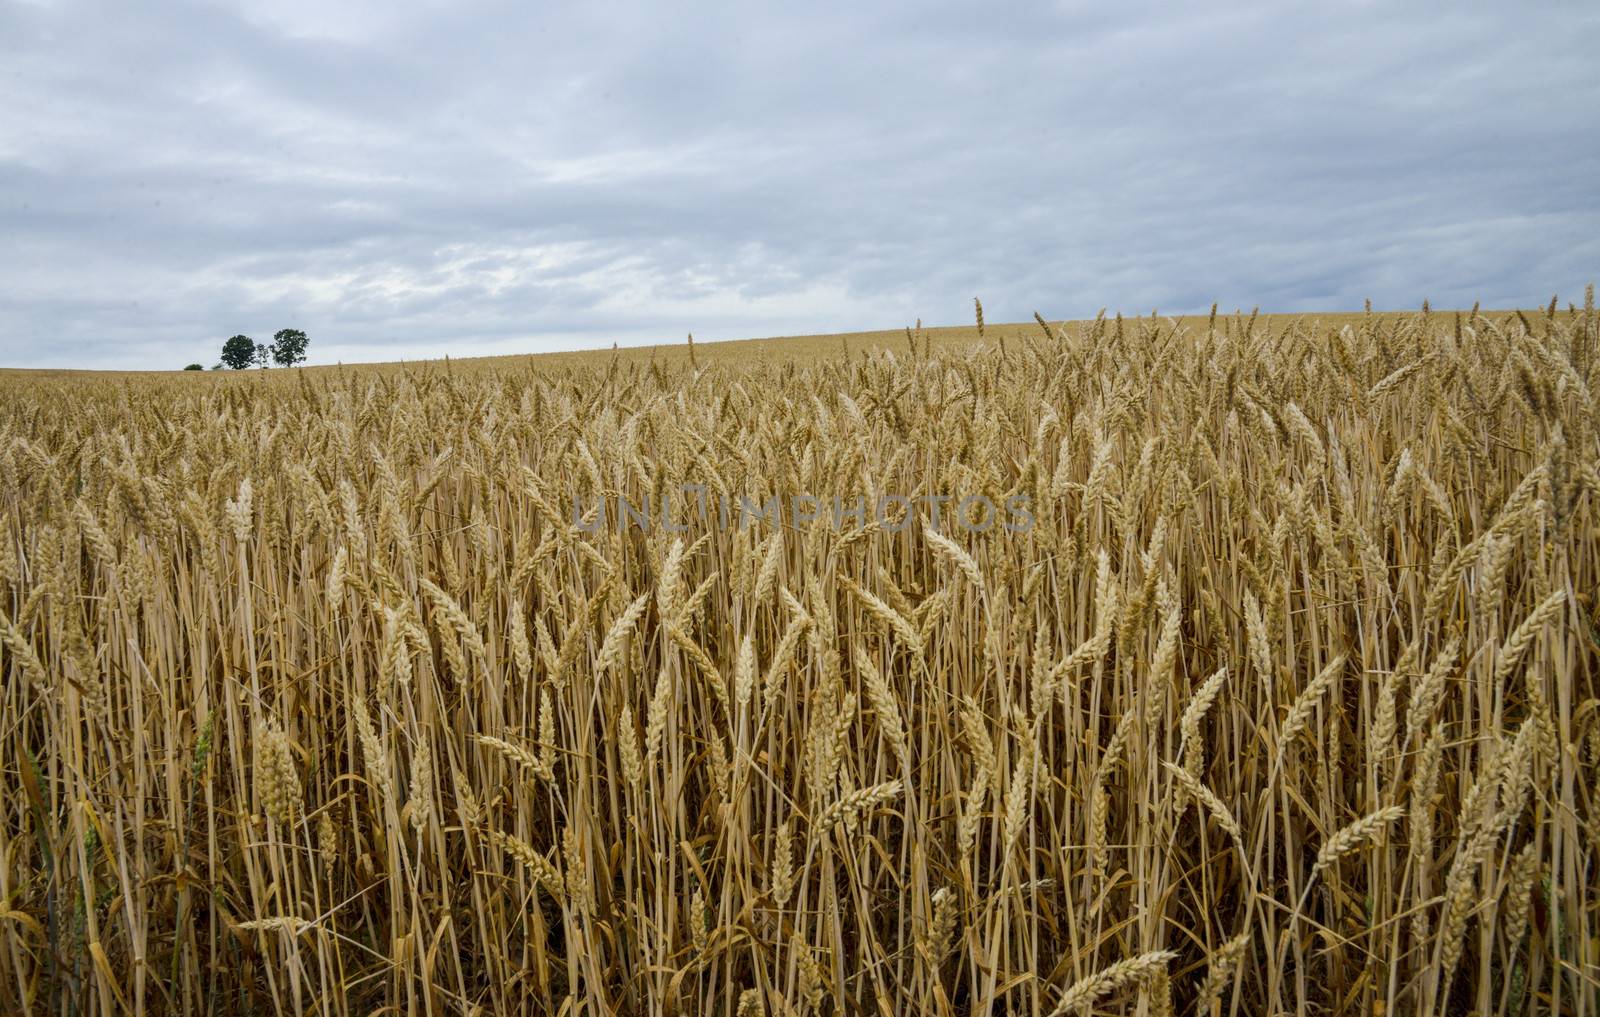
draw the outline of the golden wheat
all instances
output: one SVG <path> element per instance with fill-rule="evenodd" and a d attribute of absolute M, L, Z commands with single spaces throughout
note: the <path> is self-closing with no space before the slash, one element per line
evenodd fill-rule
<path fill-rule="evenodd" d="M 697 344 L 576 356 L 194 376 L 0 375 L 0 1013 L 71 1015 L 185 1013 L 769 1014 L 1593 1014 L 1600 955 L 1600 472 L 1600 321 L 1591 302 L 1521 314 L 1149 317 L 895 333 L 776 346 Z M 980 526 L 956 507 L 980 498 L 1023 527 Z"/>

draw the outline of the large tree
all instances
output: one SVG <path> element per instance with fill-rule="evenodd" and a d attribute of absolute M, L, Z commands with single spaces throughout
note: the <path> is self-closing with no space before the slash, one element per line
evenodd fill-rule
<path fill-rule="evenodd" d="M 305 332 L 297 329 L 282 329 L 275 334 L 272 349 L 273 359 L 282 366 L 291 367 L 307 358 L 305 352 L 309 340 Z"/>
<path fill-rule="evenodd" d="M 221 359 L 226 366 L 235 370 L 242 370 L 250 367 L 255 357 L 256 344 L 250 337 L 243 335 L 235 335 L 226 341 L 223 347 Z"/>

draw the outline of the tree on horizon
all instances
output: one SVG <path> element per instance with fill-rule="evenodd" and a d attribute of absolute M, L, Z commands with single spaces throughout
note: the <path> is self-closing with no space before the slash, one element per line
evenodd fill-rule
<path fill-rule="evenodd" d="M 234 370 L 248 369 L 254 361 L 257 344 L 250 337 L 240 334 L 229 338 L 223 345 L 221 357 L 223 364 Z"/>
<path fill-rule="evenodd" d="M 309 341 L 305 331 L 285 328 L 278 331 L 275 335 L 271 350 L 273 359 L 282 366 L 291 367 L 307 358 L 305 351 Z"/>

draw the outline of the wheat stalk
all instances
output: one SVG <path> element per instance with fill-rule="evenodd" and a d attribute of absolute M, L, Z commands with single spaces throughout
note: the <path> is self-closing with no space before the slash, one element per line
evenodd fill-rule
<path fill-rule="evenodd" d="M 1313 871 L 1314 876 L 1364 844 L 1381 836 L 1388 826 L 1401 817 L 1405 811 L 1402 806 L 1392 805 L 1358 819 L 1338 831 L 1326 841 L 1320 850 Z"/>
<path fill-rule="evenodd" d="M 817 818 L 814 828 L 818 836 L 824 835 L 841 822 L 848 822 L 900 796 L 903 790 L 901 782 L 896 780 L 850 792 L 829 805 Z"/>
<path fill-rule="evenodd" d="M 1159 972 L 1165 972 L 1168 966 L 1177 955 L 1172 951 L 1161 950 L 1149 952 L 1119 961 L 1095 974 L 1073 983 L 1063 994 L 1056 1007 L 1051 1013 L 1052 1017 L 1063 1017 L 1069 1013 L 1086 1014 L 1096 1000 L 1134 985 L 1146 983 Z"/>

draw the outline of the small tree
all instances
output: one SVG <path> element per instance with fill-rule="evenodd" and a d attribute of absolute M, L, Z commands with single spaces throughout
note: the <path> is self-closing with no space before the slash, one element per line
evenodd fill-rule
<path fill-rule="evenodd" d="M 309 340 L 305 332 L 297 329 L 282 329 L 275 334 L 272 349 L 273 359 L 282 366 L 291 367 L 307 358 L 305 352 Z"/>
<path fill-rule="evenodd" d="M 222 350 L 222 362 L 229 368 L 235 370 L 242 370 L 250 367 L 255 357 L 256 344 L 250 337 L 243 335 L 235 335 L 226 341 Z"/>
<path fill-rule="evenodd" d="M 198 363 L 190 363 L 183 368 L 184 371 L 200 371 L 204 370 L 203 366 Z"/>
<path fill-rule="evenodd" d="M 258 367 L 265 370 L 269 365 L 271 355 L 270 348 L 267 344 L 257 343 L 254 348 L 254 360 Z"/>

